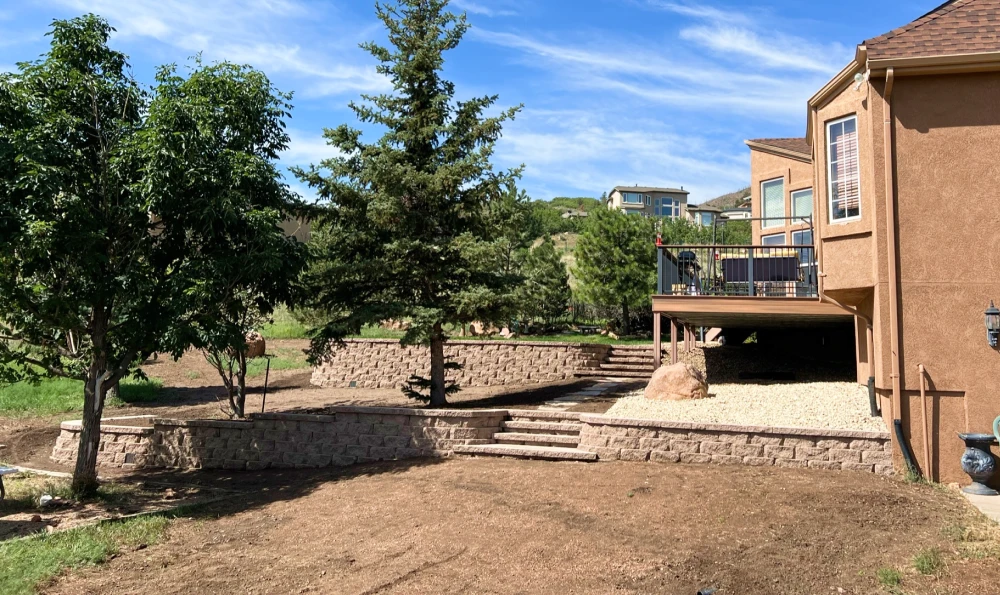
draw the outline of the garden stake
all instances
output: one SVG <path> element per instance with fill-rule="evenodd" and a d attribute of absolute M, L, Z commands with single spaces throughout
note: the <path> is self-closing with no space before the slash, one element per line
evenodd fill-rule
<path fill-rule="evenodd" d="M 270 360 L 272 356 L 265 355 L 267 362 L 265 378 L 265 382 L 263 390 L 262 403 L 261 413 L 264 413 L 264 410 L 266 402 L 267 389 L 269 376 Z"/>

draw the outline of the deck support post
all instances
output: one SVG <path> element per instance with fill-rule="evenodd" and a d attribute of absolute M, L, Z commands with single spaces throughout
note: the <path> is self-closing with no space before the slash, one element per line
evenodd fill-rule
<path fill-rule="evenodd" d="M 661 364 L 662 354 L 661 331 L 661 314 L 657 312 L 654 312 L 653 317 L 653 371 L 657 370 Z"/>
<path fill-rule="evenodd" d="M 678 325 L 675 319 L 670 318 L 671 336 L 671 363 L 675 365 L 678 361 L 678 331 L 677 327 Z"/>

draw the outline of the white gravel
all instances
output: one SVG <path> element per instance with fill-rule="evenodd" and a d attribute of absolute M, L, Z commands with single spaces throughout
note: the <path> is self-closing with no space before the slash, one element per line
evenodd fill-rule
<path fill-rule="evenodd" d="M 867 389 L 851 382 L 795 382 L 754 384 L 748 383 L 709 385 L 709 399 L 664 402 L 645 399 L 641 390 L 618 400 L 605 414 L 609 416 L 627 418 L 762 426 L 887 431 L 881 417 L 871 417 Z"/>

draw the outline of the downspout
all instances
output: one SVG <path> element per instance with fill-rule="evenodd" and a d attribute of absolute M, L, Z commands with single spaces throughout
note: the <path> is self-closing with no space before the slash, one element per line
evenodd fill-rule
<path fill-rule="evenodd" d="M 894 81 L 894 67 L 887 67 L 886 80 L 883 96 L 883 133 L 885 185 L 886 235 L 888 258 L 889 290 L 890 346 L 891 351 L 892 411 L 897 440 L 901 451 L 911 471 L 917 470 L 913 460 L 913 456 L 902 429 L 902 419 L 900 368 L 900 332 L 899 319 L 898 256 L 896 230 L 896 204 L 897 200 L 894 186 L 893 163 L 894 154 L 892 137 L 894 125 L 891 100 Z"/>

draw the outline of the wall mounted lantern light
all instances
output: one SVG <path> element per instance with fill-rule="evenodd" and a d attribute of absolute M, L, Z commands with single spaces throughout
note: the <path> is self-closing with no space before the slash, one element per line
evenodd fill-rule
<path fill-rule="evenodd" d="M 991 347 L 997 347 L 1000 336 L 1000 311 L 991 300 L 990 305 L 985 312 L 985 323 L 987 331 L 987 336 L 988 342 Z"/>

